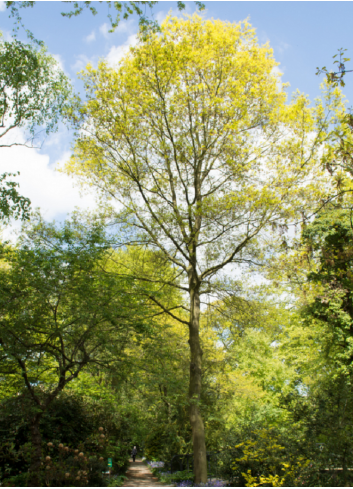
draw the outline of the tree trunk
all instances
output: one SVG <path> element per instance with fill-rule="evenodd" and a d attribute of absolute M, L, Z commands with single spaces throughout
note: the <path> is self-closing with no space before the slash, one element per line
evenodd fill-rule
<path fill-rule="evenodd" d="M 189 391 L 190 413 L 190 421 L 192 430 L 194 461 L 194 473 L 195 477 L 194 482 L 198 484 L 207 482 L 207 462 L 204 426 L 200 411 L 199 404 L 201 396 L 201 377 L 202 355 L 199 332 L 200 308 L 200 298 L 198 288 L 194 289 L 190 286 L 190 313 L 189 336 L 190 353 L 191 357 L 190 362 L 190 376 Z"/>
<path fill-rule="evenodd" d="M 42 414 L 42 412 L 34 415 L 31 421 L 30 431 L 31 433 L 32 450 L 28 484 L 30 486 L 42 486 L 40 478 L 41 467 L 42 457 L 42 439 L 39 425 Z"/>

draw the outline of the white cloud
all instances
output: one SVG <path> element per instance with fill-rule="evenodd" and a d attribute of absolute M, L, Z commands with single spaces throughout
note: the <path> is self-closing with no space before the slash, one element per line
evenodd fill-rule
<path fill-rule="evenodd" d="M 89 35 L 84 38 L 85 42 L 89 43 L 95 41 L 96 39 L 96 35 L 94 29 Z"/>
<path fill-rule="evenodd" d="M 281 69 L 277 66 L 275 66 L 272 70 L 272 74 L 273 74 L 277 76 L 277 86 L 279 91 L 282 91 L 283 87 L 282 77 L 284 73 L 284 70 L 282 66 Z"/>
<path fill-rule="evenodd" d="M 165 20 L 168 14 L 166 11 L 160 10 L 162 11 L 159 11 L 155 17 L 155 18 L 159 25 Z"/>
<path fill-rule="evenodd" d="M 2 36 L 2 40 L 4 40 L 8 42 L 12 42 L 13 40 L 13 38 L 11 32 L 7 30 L 1 29 L 0 30 L 0 39 Z"/>
<path fill-rule="evenodd" d="M 122 45 L 116 46 L 112 46 L 106 58 L 108 62 L 111 66 L 117 65 L 124 56 L 129 50 L 130 46 L 134 46 L 138 43 L 138 38 L 136 34 L 131 34 L 128 38 Z"/>
<path fill-rule="evenodd" d="M 111 28 L 111 26 L 107 23 L 103 23 L 99 28 L 99 30 L 104 37 L 108 39 L 109 31 Z"/>
<path fill-rule="evenodd" d="M 275 49 L 277 49 L 280 54 L 283 54 L 290 46 L 290 45 L 282 41 L 276 46 L 275 45 Z"/>
<path fill-rule="evenodd" d="M 5 1 L 0 1 L 0 12 L 3 11 L 7 10 L 6 9 L 6 6 Z"/>
<path fill-rule="evenodd" d="M 266 43 L 270 44 L 270 40 L 268 34 L 264 31 L 258 32 L 260 31 L 256 31 L 257 37 L 260 45 L 266 44 Z"/>
<path fill-rule="evenodd" d="M 58 54 L 51 54 L 52 57 L 57 61 L 58 65 L 62 72 L 63 71 L 68 77 L 68 73 L 66 73 L 64 66 L 64 61 L 62 55 Z"/>
<path fill-rule="evenodd" d="M 1 159 L 0 166 L 0 174 L 7 172 L 15 173 L 19 171 L 20 175 L 13 179 L 20 183 L 19 190 L 20 194 L 31 199 L 32 210 L 39 206 L 45 219 L 50 220 L 71 212 L 77 207 L 88 209 L 93 209 L 96 207 L 94 194 L 92 193 L 81 196 L 78 188 L 74 186 L 75 180 L 64 174 L 55 171 L 48 155 L 39 153 L 36 149 L 31 149 L 19 146 L 10 148 L 0 148 Z M 58 163 L 60 167 L 70 157 L 70 152 L 65 152 Z M 21 139 L 21 134 L 18 134 L 17 140 Z M 6 235 L 12 230 L 7 228 Z"/>
<path fill-rule="evenodd" d="M 133 34 L 137 29 L 137 25 L 134 19 L 130 18 L 131 19 L 121 21 L 118 26 L 114 33 L 120 34 L 123 33 Z"/>
<path fill-rule="evenodd" d="M 274 68 L 273 66 L 272 73 L 275 74 L 280 77 L 283 75 L 283 68 L 280 69 L 278 66 L 275 66 Z"/>
<path fill-rule="evenodd" d="M 111 28 L 111 25 L 107 23 L 102 24 L 99 28 L 100 33 L 107 39 L 111 38 L 112 36 L 124 34 L 128 34 L 130 35 L 134 33 L 138 30 L 137 27 L 136 21 L 132 18 L 129 19 L 120 21 L 118 26 L 113 33 L 108 32 Z"/>
<path fill-rule="evenodd" d="M 84 54 L 79 54 L 81 55 L 76 56 L 76 61 L 72 66 L 71 64 L 71 69 L 75 71 L 76 72 L 83 70 L 88 65 L 86 64 L 91 64 L 94 66 L 96 65 L 98 61 L 98 57 L 96 56 L 92 56 L 94 57 L 90 58 Z"/>
<path fill-rule="evenodd" d="M 281 55 L 289 48 L 291 47 L 289 44 L 283 41 L 274 40 L 271 42 L 269 37 L 267 33 L 264 31 L 260 31 L 262 32 L 257 32 L 259 43 L 262 44 L 268 43 L 274 50 L 276 52 Z"/>
<path fill-rule="evenodd" d="M 44 143 L 42 147 L 41 148 L 44 153 L 46 152 L 46 148 L 56 147 L 57 148 L 62 148 L 65 143 L 68 136 L 68 129 L 64 124 L 60 124 L 58 130 L 55 132 L 50 134 L 50 136 L 45 138 L 43 142 Z"/>

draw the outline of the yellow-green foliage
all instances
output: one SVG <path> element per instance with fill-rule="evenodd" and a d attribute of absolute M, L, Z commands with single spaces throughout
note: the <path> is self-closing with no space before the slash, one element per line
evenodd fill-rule
<path fill-rule="evenodd" d="M 285 447 L 280 444 L 277 437 L 269 430 L 264 429 L 253 432 L 254 439 L 248 440 L 244 443 L 238 444 L 235 448 L 242 451 L 242 455 L 234 460 L 232 467 L 234 471 L 240 472 L 246 482 L 246 487 L 269 486 L 275 487 L 280 486 L 295 485 L 303 471 L 310 463 L 310 461 L 301 456 L 294 457 L 286 451 Z M 249 468 L 244 473 L 241 467 L 250 467 L 256 467 L 256 470 Z M 263 473 L 260 476 L 259 471 Z"/>
<path fill-rule="evenodd" d="M 98 187 L 108 199 L 116 199 L 145 229 L 151 214 L 157 222 L 163 221 L 176 228 L 187 226 L 187 218 L 204 215 L 204 235 L 211 236 L 215 217 L 235 221 L 239 213 L 248 213 L 253 224 L 256 219 L 261 228 L 270 220 L 290 219 L 306 205 L 311 205 L 321 198 L 327 178 L 320 168 L 318 152 L 323 132 L 327 125 L 324 108 L 318 103 L 317 108 L 310 108 L 308 98 L 296 93 L 291 104 L 286 104 L 286 94 L 280 85 L 272 50 L 267 44 L 259 46 L 254 30 L 247 21 L 236 24 L 213 20 L 205 20 L 195 15 L 186 19 L 168 17 L 161 27 L 161 34 L 155 34 L 143 39 L 125 57 L 115 70 L 102 60 L 96 70 L 90 64 L 82 74 L 89 100 L 81 106 L 80 112 L 87 122 L 86 129 L 77 140 L 73 156 L 66 167 L 66 171 L 81 176 L 84 182 Z M 197 160 L 209 180 L 201 182 L 205 195 L 196 203 L 182 197 L 186 186 L 192 186 L 190 169 Z M 208 256 L 211 263 L 225 252 L 226 240 L 221 243 L 214 242 Z M 151 227 L 149 236 L 156 241 L 159 226 Z M 215 171 L 228 176 L 221 186 Z M 163 233 L 171 233 L 171 228 L 163 226 Z M 169 195 L 173 206 L 168 206 L 165 199 Z M 335 99 L 333 110 L 341 103 Z"/>

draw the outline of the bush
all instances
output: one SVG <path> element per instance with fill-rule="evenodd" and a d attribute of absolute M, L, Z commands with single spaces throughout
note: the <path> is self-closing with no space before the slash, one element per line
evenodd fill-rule
<path fill-rule="evenodd" d="M 324 486 L 339 485 L 340 479 L 344 480 L 343 474 L 326 470 L 326 456 L 320 452 L 320 448 L 307 443 L 307 452 L 303 451 L 301 444 L 285 443 L 281 439 L 281 433 L 273 429 L 262 429 L 252 432 L 251 438 L 235 447 L 231 468 L 233 472 L 231 479 L 235 485 L 242 487 L 252 487 L 263 486 L 270 487 L 293 486 Z"/>
<path fill-rule="evenodd" d="M 107 458 L 113 458 L 113 465 L 112 474 L 119 475 L 124 474 L 128 465 L 130 440 L 122 440 L 126 435 L 125 428 L 121 419 L 115 419 L 110 411 L 111 407 L 100 402 L 74 395 L 62 394 L 50 407 L 49 411 L 44 414 L 40 427 L 43 441 L 43 460 L 50 456 L 50 464 L 43 463 L 42 479 L 48 485 L 64 486 L 68 484 L 81 485 L 101 486 L 106 484 L 102 471 L 107 469 Z M 9 486 L 17 486 L 26 485 L 26 477 L 29 467 L 31 452 L 30 436 L 24 400 L 20 397 L 8 400 L 0 406 L 0 482 Z M 76 455 L 81 452 L 87 454 L 87 460 L 78 460 Z M 88 482 L 84 482 L 84 474 L 78 474 L 79 471 L 89 473 Z"/>
<path fill-rule="evenodd" d="M 2 486 L 9 487 L 25 487 L 27 484 L 27 474 L 24 474 L 20 473 L 22 474 L 8 478 L 3 479 L 2 484 Z"/>
<path fill-rule="evenodd" d="M 161 423 L 151 429 L 145 440 L 144 447 L 144 455 L 149 460 L 170 460 L 172 456 L 176 454 L 189 452 L 192 448 L 190 445 L 190 441 L 185 440 L 191 440 L 191 434 L 188 430 L 183 431 L 182 429 L 179 430 L 176 424 L 165 424 Z"/>

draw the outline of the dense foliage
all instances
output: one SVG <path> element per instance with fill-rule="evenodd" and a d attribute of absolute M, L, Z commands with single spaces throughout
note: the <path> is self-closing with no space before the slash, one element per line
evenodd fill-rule
<path fill-rule="evenodd" d="M 71 91 L 71 84 L 52 56 L 48 55 L 43 47 L 40 52 L 32 46 L 24 44 L 16 40 L 11 42 L 5 41 L 0 37 L 0 147 L 7 147 L 20 144 L 33 145 L 40 142 L 40 129 L 44 128 L 46 134 L 56 129 L 59 121 L 64 114 L 68 106 L 68 101 Z M 27 130 L 25 142 L 11 139 L 11 135 L 15 128 L 22 128 Z"/>
<path fill-rule="evenodd" d="M 116 70 L 103 63 L 84 72 L 88 98 L 67 110 L 68 85 L 47 54 L 17 42 L 0 44 L 0 55 L 7 67 L 0 75 L 13 88 L 0 88 L 0 118 L 28 128 L 32 139 L 39 124 L 53 131 L 60 115 L 69 115 L 80 129 L 67 170 L 98 189 L 101 200 L 100 215 L 75 214 L 63 224 L 47 223 L 37 214 L 29 215 L 29 202 L 18 194 L 15 183 L 1 179 L 0 217 L 3 221 L 13 215 L 27 220 L 16 244 L 0 243 L 0 485 L 95 486 L 121 484 L 132 445 L 149 460 L 153 472 L 167 483 L 245 486 L 345 486 L 352 483 L 353 456 L 353 288 L 352 117 L 347 115 L 339 88 L 325 84 L 322 100 L 313 107 L 298 93 L 289 104 L 274 72 L 275 62 L 268 46 L 259 46 L 249 23 L 234 25 L 193 17 L 184 20 L 168 18 L 159 32 L 145 33 Z M 111 479 L 107 477 L 107 458 L 112 459 Z"/>
<path fill-rule="evenodd" d="M 268 234 L 273 226 L 283 228 L 320 202 L 328 177 L 321 169 L 320 150 L 331 117 L 336 117 L 341 108 L 339 93 L 327 100 L 327 107 L 320 101 L 311 109 L 307 98 L 298 93 L 288 104 L 284 87 L 279 87 L 272 50 L 266 45 L 259 45 L 254 30 L 247 21 L 236 24 L 204 19 L 195 15 L 187 19 L 169 17 L 161 26 L 161 32 L 140 36 L 139 42 L 114 69 L 102 60 L 96 69 L 89 65 L 83 75 L 87 98 L 81 102 L 73 118 L 80 128 L 72 158 L 65 168 L 68 173 L 78 175 L 84 183 L 95 187 L 112 219 L 135 230 L 140 242 L 159 252 L 175 271 L 174 286 L 186 295 L 178 306 L 189 314 L 183 316 L 171 312 L 163 301 L 151 297 L 160 310 L 188 328 L 190 352 L 189 375 L 189 421 L 191 426 L 196 483 L 206 483 L 207 473 L 205 422 L 199 405 L 204 396 L 202 380 L 203 358 L 200 334 L 201 304 L 204 299 L 221 293 L 220 275 L 227 267 L 236 266 L 242 271 L 249 264 L 260 263 L 262 254 L 266 251 Z M 156 282 L 156 276 L 147 274 L 143 279 Z"/>
<path fill-rule="evenodd" d="M 127 467 L 131 437 L 130 427 L 127 420 L 122 413 L 117 412 L 110 401 L 95 400 L 87 396 L 76 395 L 75 391 L 58 396 L 41 418 L 40 427 L 43 439 L 42 444 L 44 464 L 41 468 L 41 483 L 58 486 L 70 484 L 75 485 L 103 486 L 108 484 L 102 475 L 102 471 L 106 472 L 106 461 L 109 456 L 113 461 L 113 474 L 123 474 Z M 28 481 L 28 470 L 30 462 L 31 440 L 29 423 L 26 414 L 26 400 L 23 394 L 2 404 L 0 414 L 1 418 L 0 445 L 1 475 L 4 485 L 26 485 Z M 82 452 L 85 457 L 77 457 Z M 86 469 L 87 477 L 82 472 Z"/>

